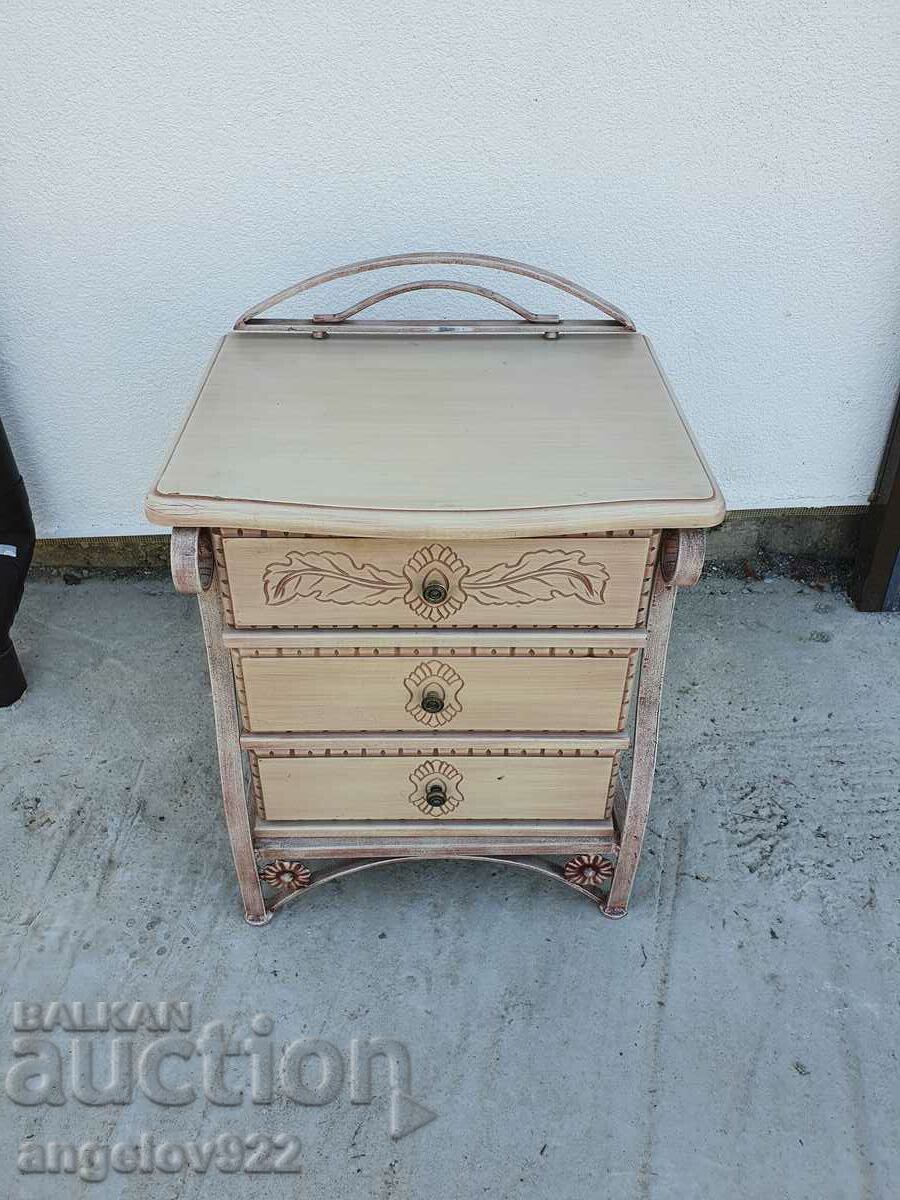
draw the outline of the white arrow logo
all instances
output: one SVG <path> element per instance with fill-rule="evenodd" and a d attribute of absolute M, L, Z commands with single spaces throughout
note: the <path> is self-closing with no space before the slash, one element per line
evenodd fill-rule
<path fill-rule="evenodd" d="M 392 1140 L 399 1140 L 434 1120 L 438 1116 L 435 1112 L 417 1101 L 411 1096 L 397 1089 L 392 1089 L 391 1095 L 389 1129 Z"/>
<path fill-rule="evenodd" d="M 398 1040 L 377 1037 L 364 1039 L 352 1038 L 351 1045 L 350 1099 L 353 1104 L 370 1104 L 373 1098 L 372 1063 L 375 1058 L 382 1057 L 386 1060 L 390 1085 L 390 1107 L 389 1130 L 392 1140 L 398 1140 L 433 1121 L 438 1114 L 411 1096 L 411 1063 L 408 1049 Z"/>

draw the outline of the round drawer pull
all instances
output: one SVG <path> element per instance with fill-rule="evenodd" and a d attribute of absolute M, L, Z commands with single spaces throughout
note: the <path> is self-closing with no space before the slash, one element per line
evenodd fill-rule
<path fill-rule="evenodd" d="M 403 681 L 407 696 L 405 711 L 418 724 L 434 729 L 439 728 L 458 717 L 462 710 L 460 691 L 463 686 L 463 679 L 446 660 L 432 659 L 417 664 L 406 676 Z"/>
<path fill-rule="evenodd" d="M 425 800 L 428 805 L 432 807 L 442 807 L 445 803 L 447 799 L 447 791 L 444 784 L 436 781 L 428 784 L 426 788 Z"/>
<path fill-rule="evenodd" d="M 439 713 L 445 708 L 445 698 L 443 692 L 436 687 L 432 687 L 424 691 L 421 700 L 421 708 L 428 713 Z"/>
<path fill-rule="evenodd" d="M 413 789 L 408 798 L 410 803 L 430 820 L 442 818 L 455 810 L 464 799 L 461 789 L 463 778 L 462 774 L 453 764 L 441 759 L 430 759 L 419 763 L 409 776 Z"/>
<path fill-rule="evenodd" d="M 449 593 L 449 587 L 446 579 L 441 574 L 434 572 L 423 581 L 422 590 L 422 597 L 428 604 L 438 605 L 447 600 Z"/>

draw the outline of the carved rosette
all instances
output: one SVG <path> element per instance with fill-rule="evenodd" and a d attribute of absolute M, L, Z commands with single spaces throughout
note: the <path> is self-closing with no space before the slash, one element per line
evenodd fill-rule
<path fill-rule="evenodd" d="M 408 776 L 414 789 L 409 798 L 410 803 L 428 817 L 440 817 L 452 812 L 460 805 L 464 798 L 459 786 L 462 780 L 462 774 L 451 763 L 441 760 L 425 760 Z M 431 790 L 436 788 L 443 798 L 440 804 L 429 801 L 428 796 L 436 794 Z"/>
<path fill-rule="evenodd" d="M 415 720 L 431 728 L 438 728 L 448 723 L 462 711 L 462 705 L 458 697 L 463 685 L 463 679 L 449 664 L 438 660 L 430 660 L 421 663 L 405 678 L 404 684 L 408 693 L 408 700 L 405 709 Z M 438 711 L 427 711 L 422 704 L 427 695 L 436 695 L 440 697 L 443 707 Z"/>
<path fill-rule="evenodd" d="M 285 558 L 269 563 L 263 574 L 263 589 L 266 605 L 280 606 L 302 596 L 334 604 L 370 606 L 402 602 L 419 617 L 430 622 L 444 621 L 461 610 L 469 598 L 480 605 L 529 605 L 562 597 L 576 598 L 590 605 L 603 605 L 610 573 L 602 562 L 586 557 L 584 549 L 567 549 L 565 545 L 529 550 L 512 563 L 504 562 L 473 571 L 451 547 L 434 543 L 417 550 L 399 572 L 370 563 L 357 563 L 347 552 L 311 549 L 289 551 Z M 427 598 L 430 590 L 438 599 Z"/>
<path fill-rule="evenodd" d="M 610 880 L 614 873 L 614 864 L 609 860 L 598 855 L 581 854 L 573 857 L 565 864 L 564 873 L 566 881 L 584 887 L 599 888 L 603 882 Z"/>
<path fill-rule="evenodd" d="M 311 873 L 302 862 L 286 860 L 274 860 L 259 870 L 259 879 L 279 892 L 291 892 L 298 891 L 308 886 L 311 881 Z"/>

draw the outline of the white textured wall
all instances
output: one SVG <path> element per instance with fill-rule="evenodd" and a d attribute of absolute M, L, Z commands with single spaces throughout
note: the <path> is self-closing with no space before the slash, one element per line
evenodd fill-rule
<path fill-rule="evenodd" d="M 623 306 L 652 337 L 733 507 L 864 503 L 873 479 L 898 378 L 898 170 L 900 5 L 894 0 L 755 0 L 634 0 L 618 5 L 572 0 L 325 2 L 214 0 L 5 0 L 0 14 L 3 210 L 0 216 L 0 410 L 27 478 L 42 537 L 142 532 L 141 499 L 217 337 L 249 303 L 310 272 L 348 260 L 407 249 L 471 249 L 524 259 L 568 273 Z M 326 310 L 365 289 L 365 283 L 319 293 L 310 307 Z M 472 313 L 465 297 L 445 297 L 444 309 Z M 558 306 L 535 289 L 518 288 L 539 307 Z"/>

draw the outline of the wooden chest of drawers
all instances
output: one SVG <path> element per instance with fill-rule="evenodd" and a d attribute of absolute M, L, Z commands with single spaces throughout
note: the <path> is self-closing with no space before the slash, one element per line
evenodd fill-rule
<path fill-rule="evenodd" d="M 703 529 L 722 519 L 723 501 L 648 346 L 622 313 L 583 288 L 535 268 L 480 256 L 419 254 L 372 261 L 311 278 L 249 311 L 223 340 L 146 507 L 151 520 L 171 526 L 175 586 L 199 597 L 209 660 L 226 819 L 247 920 L 262 924 L 285 902 L 346 871 L 414 857 L 488 858 L 542 871 L 594 899 L 608 917 L 625 913 L 641 848 L 654 772 L 660 689 L 676 587 L 696 581 L 702 563 Z M 350 320 L 362 307 L 308 320 L 260 318 L 260 312 L 308 288 L 358 271 L 437 262 L 495 268 L 554 285 L 601 309 L 609 320 L 572 322 L 535 314 L 491 291 L 446 279 L 401 285 L 374 298 L 440 286 L 477 293 L 514 309 L 522 320 L 424 323 Z M 629 785 L 619 767 L 630 758 Z"/>

